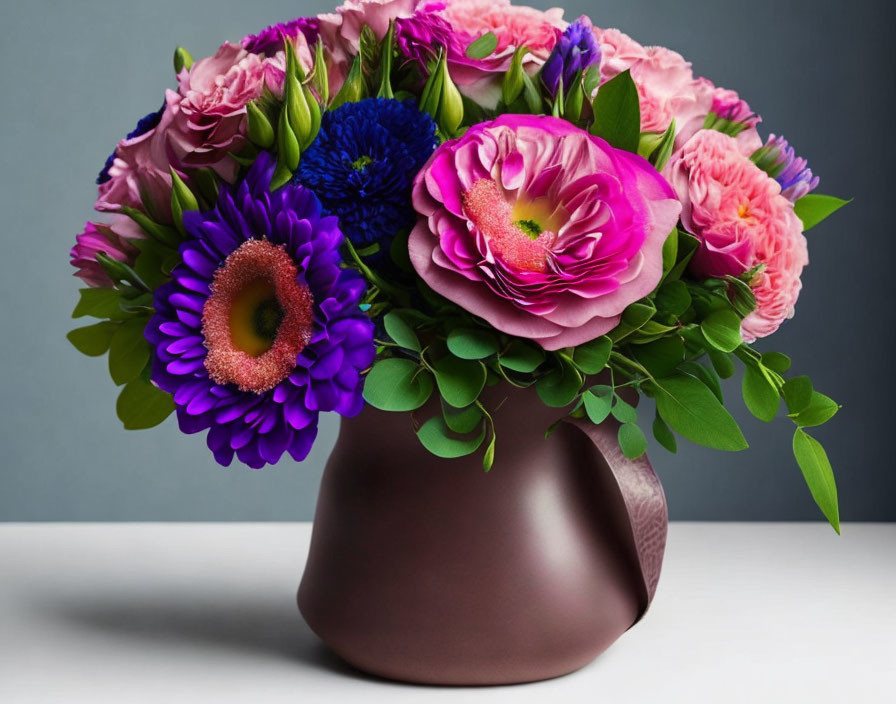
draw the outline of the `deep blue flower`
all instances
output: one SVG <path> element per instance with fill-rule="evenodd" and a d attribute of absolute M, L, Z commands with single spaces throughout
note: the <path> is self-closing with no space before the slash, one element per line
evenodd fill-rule
<path fill-rule="evenodd" d="M 437 145 L 434 122 L 411 101 L 373 98 L 353 103 L 347 103 L 324 115 L 319 135 L 309 149 L 303 153 L 295 179 L 314 191 L 328 212 L 338 216 L 341 230 L 360 249 L 378 242 L 382 252 L 388 252 L 391 241 L 397 233 L 412 226 L 416 218 L 411 201 L 411 187 L 414 178 Z"/>
<path fill-rule="evenodd" d="M 582 73 L 592 66 L 601 63 L 601 50 L 593 31 L 593 25 L 588 17 L 582 16 L 564 30 L 543 66 L 541 74 L 542 81 L 552 97 L 556 95 L 562 78 L 565 93 L 567 93 L 577 74 Z"/>
<path fill-rule="evenodd" d="M 126 135 L 125 141 L 141 136 L 157 126 L 161 120 L 165 105 L 163 104 L 159 110 L 148 114 L 139 120 L 137 124 L 133 130 Z M 110 176 L 109 171 L 113 164 L 116 154 L 115 150 L 107 159 L 103 168 L 96 179 L 96 184 L 100 185 L 110 180 Z"/>
<path fill-rule="evenodd" d="M 263 151 L 241 183 L 223 186 L 215 208 L 207 212 L 191 211 L 184 215 L 184 224 L 191 238 L 180 246 L 181 263 L 172 270 L 172 280 L 155 290 L 154 314 L 144 333 L 153 348 L 152 380 L 163 390 L 173 394 L 180 429 L 188 434 L 208 429 L 207 443 L 219 464 L 228 465 L 234 456 L 254 469 L 278 461 L 286 451 L 298 462 L 306 457 L 316 437 L 319 411 L 334 411 L 349 417 L 362 410 L 361 372 L 374 361 L 373 324 L 359 307 L 366 285 L 356 270 L 342 268 L 339 248 L 343 240 L 336 217 L 322 216 L 320 203 L 309 189 L 291 183 L 271 193 L 269 187 L 276 161 Z"/>

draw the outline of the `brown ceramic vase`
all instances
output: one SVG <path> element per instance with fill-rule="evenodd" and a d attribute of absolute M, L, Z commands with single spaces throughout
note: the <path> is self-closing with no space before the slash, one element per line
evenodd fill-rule
<path fill-rule="evenodd" d="M 533 392 L 502 385 L 486 391 L 486 405 L 492 408 L 497 432 L 496 461 L 490 472 L 482 472 L 481 454 L 449 461 L 431 456 L 414 436 L 413 427 L 436 412 L 386 413 L 367 406 L 357 418 L 345 419 L 322 480 L 308 560 L 298 595 L 300 610 L 311 628 L 337 655 L 363 671 L 395 680 L 444 685 L 488 685 L 526 682 L 556 677 L 585 666 L 644 615 L 657 584 L 665 543 L 668 514 L 661 486 L 645 456 L 631 462 L 617 449 L 615 420 L 599 426 L 568 418 L 545 440 L 545 431 L 563 412 L 545 407 Z"/>

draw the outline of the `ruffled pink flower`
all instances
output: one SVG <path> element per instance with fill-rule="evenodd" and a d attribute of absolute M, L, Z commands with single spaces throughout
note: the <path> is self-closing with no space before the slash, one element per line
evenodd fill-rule
<path fill-rule="evenodd" d="M 641 130 L 647 132 L 662 132 L 667 129 L 672 119 L 676 119 L 677 131 L 690 130 L 691 135 L 701 126 L 712 106 L 715 87 L 708 81 L 694 77 L 690 64 L 678 53 L 663 47 L 645 47 L 617 29 L 595 29 L 602 50 L 601 81 L 605 82 L 628 69 L 638 89 L 641 109 Z"/>
<path fill-rule="evenodd" d="M 102 212 L 117 212 L 124 206 L 144 211 L 159 222 L 170 223 L 171 178 L 169 168 L 170 162 L 166 148 L 167 134 L 172 118 L 170 111 L 165 110 L 158 125 L 150 131 L 131 139 L 125 139 L 118 144 L 112 164 L 109 169 L 109 179 L 99 186 L 95 210 Z"/>
<path fill-rule="evenodd" d="M 74 273 L 90 287 L 111 287 L 113 283 L 96 259 L 98 253 L 103 252 L 114 260 L 133 265 L 139 250 L 129 241 L 144 238 L 145 234 L 129 217 L 115 214 L 109 224 L 101 223 L 87 222 L 84 231 L 76 236 L 76 243 L 70 251 L 71 264 L 78 270 Z"/>
<path fill-rule="evenodd" d="M 801 286 L 800 275 L 808 260 L 807 242 L 791 202 L 782 195 L 780 185 L 752 162 L 734 138 L 714 130 L 700 130 L 671 161 L 667 170 L 669 178 L 683 205 L 681 219 L 686 229 L 701 239 L 702 245 L 690 263 L 690 270 L 700 278 L 727 275 L 739 275 L 758 266 L 764 267 L 751 284 L 757 301 L 757 309 L 743 321 L 742 334 L 748 342 L 768 335 L 775 331 L 785 319 L 792 317 Z"/>
<path fill-rule="evenodd" d="M 661 276 L 663 242 L 678 220 L 680 206 L 668 184 L 644 159 L 612 147 L 566 121 L 552 117 L 508 115 L 471 127 L 463 136 L 440 146 L 415 180 L 412 202 L 422 217 L 410 235 L 409 250 L 414 269 L 431 288 L 506 333 L 534 340 L 548 350 L 577 345 L 602 335 L 617 325 L 624 307 L 653 291 Z"/>
<path fill-rule="evenodd" d="M 229 154 L 238 152 L 245 145 L 247 125 L 246 104 L 260 97 L 266 84 L 276 94 L 282 90 L 285 63 L 283 51 L 270 58 L 249 52 L 236 44 L 224 43 L 215 55 L 196 62 L 190 70 L 183 70 L 178 77 L 178 92 L 168 90 L 166 94 L 167 112 L 171 112 L 171 123 L 167 135 L 175 166 L 179 168 L 209 167 L 226 180 L 233 181 L 239 167 Z M 311 55 L 303 36 L 296 37 L 297 57 L 307 71 L 311 66 Z"/>

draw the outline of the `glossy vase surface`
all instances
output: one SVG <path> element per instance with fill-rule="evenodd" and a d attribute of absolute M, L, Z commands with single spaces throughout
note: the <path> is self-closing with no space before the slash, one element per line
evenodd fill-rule
<path fill-rule="evenodd" d="M 314 523 L 310 552 L 298 596 L 301 612 L 312 629 L 339 656 L 362 671 L 393 679 L 430 684 L 473 685 L 517 683 L 552 678 L 581 668 L 609 646 L 644 614 L 656 588 L 666 538 L 667 514 L 662 488 L 645 456 L 632 462 L 621 454 L 616 441 L 617 424 L 612 419 L 597 427 L 585 421 L 565 419 L 547 439 L 544 432 L 563 412 L 545 407 L 533 392 L 502 385 L 487 391 L 487 407 L 493 408 L 497 437 L 495 464 L 487 474 L 481 468 L 481 453 L 454 460 L 437 459 L 421 446 L 412 429 L 435 412 L 387 413 L 368 407 L 356 418 L 343 419 L 339 437 L 324 473 Z"/>

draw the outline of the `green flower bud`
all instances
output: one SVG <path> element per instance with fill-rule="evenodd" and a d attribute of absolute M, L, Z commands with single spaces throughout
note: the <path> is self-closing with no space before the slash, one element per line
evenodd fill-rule
<path fill-rule="evenodd" d="M 192 67 L 194 60 L 188 51 L 182 47 L 177 47 L 175 51 L 173 61 L 175 73 L 178 74 L 184 69 L 188 70 Z"/>
<path fill-rule="evenodd" d="M 514 53 L 510 67 L 503 77 L 502 86 L 502 98 L 505 105 L 509 106 L 516 100 L 524 89 L 525 85 L 524 78 L 525 73 L 522 67 L 522 61 L 528 50 L 524 47 L 518 47 Z"/>
<path fill-rule="evenodd" d="M 320 129 L 321 121 L 321 108 L 311 91 L 305 84 L 303 90 L 304 96 L 309 109 L 310 119 L 310 128 L 308 136 L 301 146 L 304 150 L 315 140 Z"/>
<path fill-rule="evenodd" d="M 330 109 L 334 109 L 346 102 L 358 102 L 366 97 L 366 84 L 361 69 L 361 61 L 360 56 L 356 56 L 348 75 L 340 90 L 333 100 Z"/>
<path fill-rule="evenodd" d="M 570 88 L 564 104 L 564 115 L 567 120 L 574 122 L 578 121 L 581 116 L 584 100 L 584 91 L 582 85 L 581 76 L 579 72 Z"/>
<path fill-rule="evenodd" d="M 250 140 L 263 149 L 268 149 L 273 145 L 275 137 L 274 130 L 268 118 L 262 110 L 258 107 L 254 101 L 250 101 L 247 105 L 248 127 L 248 135 Z"/>
<path fill-rule="evenodd" d="M 381 74 L 381 81 L 377 97 L 391 99 L 394 95 L 391 84 L 391 78 L 393 47 L 394 22 L 390 22 L 389 29 L 383 41 L 381 51 L 381 62 L 380 66 Z"/>
<path fill-rule="evenodd" d="M 128 216 L 150 236 L 162 243 L 171 247 L 176 248 L 180 245 L 181 239 L 177 231 L 173 228 L 158 223 L 144 213 L 131 207 L 121 206 L 120 212 Z"/>
<path fill-rule="evenodd" d="M 291 171 L 294 172 L 298 167 L 300 155 L 300 148 L 298 139 L 291 125 L 291 121 L 289 113 L 289 104 L 287 101 L 283 106 L 280 116 L 277 135 L 279 163 L 283 165 Z"/>
<path fill-rule="evenodd" d="M 451 78 L 444 58 L 443 58 L 441 98 L 438 109 L 438 123 L 444 134 L 449 137 L 454 135 L 461 124 L 464 113 L 462 96 Z"/>
<path fill-rule="evenodd" d="M 312 80 L 312 84 L 320 99 L 321 105 L 326 106 L 329 101 L 329 90 L 328 71 L 324 54 L 322 41 L 318 40 L 315 50 L 314 68 Z"/>
<path fill-rule="evenodd" d="M 182 235 L 186 235 L 182 220 L 183 213 L 187 211 L 199 209 L 198 201 L 193 193 L 175 170 L 169 166 L 172 182 L 171 209 L 175 225 L 178 230 Z"/>
<path fill-rule="evenodd" d="M 430 74 L 422 91 L 419 104 L 420 110 L 426 112 L 436 121 L 444 81 L 442 74 L 445 64 L 441 57 L 440 57 L 437 63 L 430 68 Z"/>

